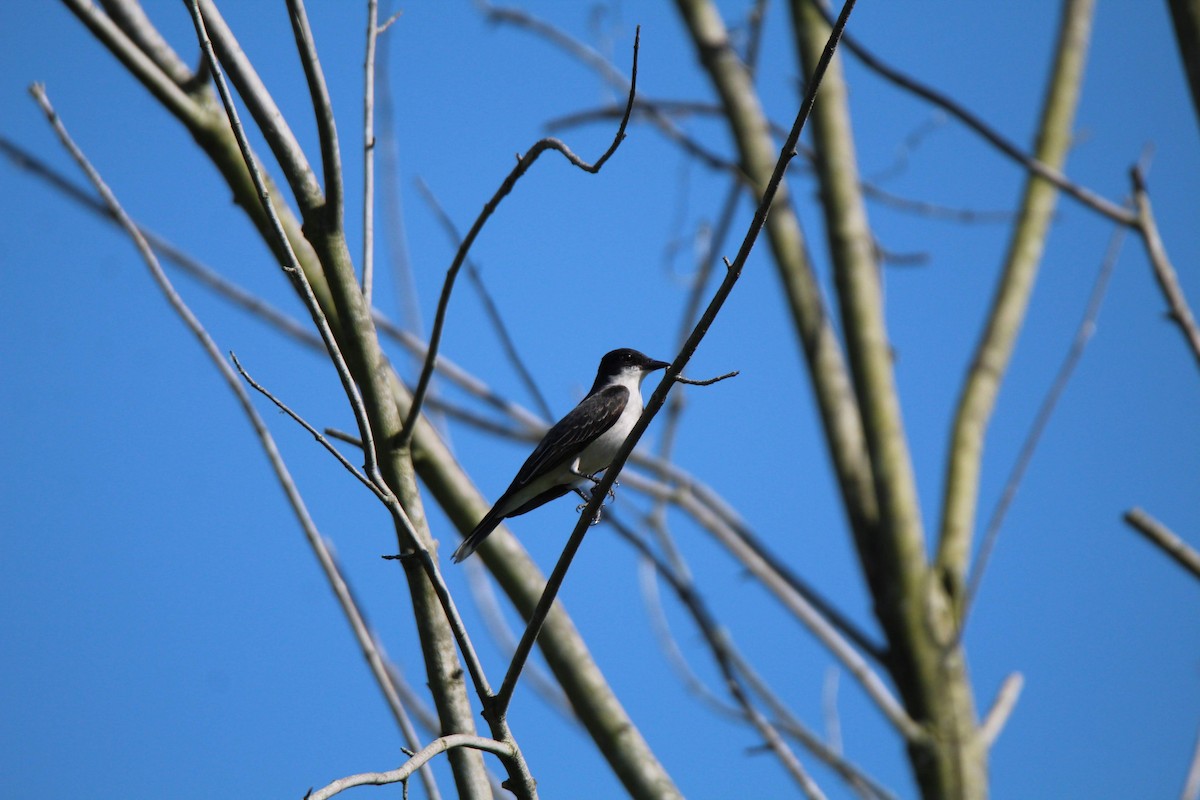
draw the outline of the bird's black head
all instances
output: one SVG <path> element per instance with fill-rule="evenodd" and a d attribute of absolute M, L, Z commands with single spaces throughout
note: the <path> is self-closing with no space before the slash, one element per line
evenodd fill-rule
<path fill-rule="evenodd" d="M 630 348 L 621 348 L 609 352 L 601 360 L 597 374 L 597 385 L 604 383 L 623 374 L 636 373 L 639 378 L 651 372 L 668 367 L 669 363 L 652 359 L 640 352 Z"/>

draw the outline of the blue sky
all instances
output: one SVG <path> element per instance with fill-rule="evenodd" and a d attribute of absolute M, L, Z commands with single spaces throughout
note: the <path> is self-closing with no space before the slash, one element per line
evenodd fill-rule
<path fill-rule="evenodd" d="M 401 742 L 242 415 L 209 363 L 158 294 L 128 240 L 3 161 L 0 165 L 0 337 L 5 353 L 0 409 L 7 426 L 0 469 L 0 767 L 12 797 L 293 797 L 345 774 L 396 766 Z M 1121 513 L 1138 504 L 1200 546 L 1200 375 L 1172 325 L 1137 242 L 1130 237 L 1116 268 L 1095 336 L 1051 423 L 1004 527 L 966 638 L 978 704 L 986 709 L 1005 675 L 1023 672 L 1026 688 L 991 758 L 995 797 L 1175 797 L 1200 726 L 1200 619 L 1195 582 L 1120 523 Z M 696 227 L 716 216 L 727 183 L 639 124 L 598 177 L 544 156 L 489 223 L 472 254 L 552 408 L 563 414 L 589 385 L 600 354 L 619 345 L 672 356 Z M 406 250 L 426 326 L 453 252 L 413 184 L 422 178 L 463 230 L 549 119 L 612 100 L 599 78 L 548 44 L 517 30 L 489 25 L 466 3 L 413 4 L 389 33 Z M 738 379 L 690 391 L 676 461 L 721 493 L 786 562 L 868 628 L 872 624 L 775 273 L 756 256 L 687 372 L 696 378 L 741 369 Z M 303 311 L 214 173 L 181 130 L 58 3 L 0 3 L 0 133 L 76 176 L 25 89 L 41 80 L 72 133 L 137 220 L 297 317 Z M 1193 305 L 1200 305 L 1199 128 L 1183 82 L 1164 3 L 1101 3 L 1068 174 L 1113 201 L 1127 193 L 1129 166 L 1153 143 L 1150 189 L 1162 235 Z M 602 526 L 589 535 L 562 598 L 635 721 L 688 797 L 793 796 L 792 785 L 750 732 L 706 711 L 679 685 L 645 618 L 635 555 Z M 870 221 L 887 252 L 926 255 L 923 265 L 886 267 L 887 311 L 906 423 L 928 529 L 936 521 L 951 413 L 1008 238 L 1004 223 L 961 225 L 873 204 Z M 850 29 L 882 57 L 958 99 L 1024 147 L 1032 138 L 1057 19 L 1047 4 L 863 3 Z M 957 208 L 1010 210 L 1024 175 L 964 129 L 847 61 L 861 170 L 898 195 Z M 988 514 L 1076 328 L 1112 229 L 1081 205 L 1061 200 L 1028 318 L 996 410 L 985 453 L 980 515 Z M 395 548 L 384 511 L 286 418 L 262 408 L 325 536 L 331 539 L 389 652 L 416 686 L 423 681 L 400 571 L 377 557 Z M 675 534 L 721 620 L 805 721 L 823 727 L 823 690 L 836 663 L 704 534 L 672 515 Z M 525 5 L 628 65 L 634 24 L 642 24 L 640 87 L 650 98 L 712 99 L 670 5 L 629 1 L 603 9 L 546 2 Z M 334 373 L 318 359 L 179 276 L 175 283 L 224 350 L 235 350 L 251 373 L 318 426 L 353 426 Z M 545 797 L 617 797 L 621 790 L 582 736 L 521 686 L 511 720 Z M 312 3 L 311 12 L 347 152 L 349 216 L 361 209 L 358 155 L 364 3 Z M 311 154 L 316 144 L 282 3 L 227 3 L 224 12 Z M 848 675 L 839 676 L 838 711 L 845 752 L 902 798 L 915 795 L 899 743 Z M 443 353 L 501 391 L 529 404 L 484 319 L 479 299 L 463 281 L 452 301 Z M 785 7 L 770 4 L 758 87 L 773 119 L 789 123 L 798 101 Z M 486 495 L 498 495 L 524 456 L 523 448 L 455 426 L 449 441 Z M 566 500 L 515 521 L 513 530 L 548 571 L 574 518 Z M 829 282 L 812 179 L 802 170 L 791 181 L 822 279 Z M 195 51 L 181 3 L 146 3 L 153 18 L 189 62 Z M 704 678 L 716 676 L 691 623 L 668 598 L 667 617 Z M 386 266 L 400 249 L 381 238 L 379 306 L 397 316 L 405 301 Z M 606 123 L 559 132 L 583 158 L 595 158 L 612 137 Z M 710 120 L 686 120 L 688 131 L 728 153 L 727 135 Z M 801 753 L 830 797 L 850 796 L 843 785 Z M 506 665 L 500 647 L 484 643 L 485 666 L 498 677 Z M 465 567 L 447 567 L 453 588 L 466 594 Z M 431 513 L 435 534 L 456 542 L 439 512 Z M 642 500 L 626 488 L 616 507 L 638 509 Z M 728 19 L 742 15 L 745 3 L 721 3 Z M 398 787 L 357 792 L 400 797 Z"/>

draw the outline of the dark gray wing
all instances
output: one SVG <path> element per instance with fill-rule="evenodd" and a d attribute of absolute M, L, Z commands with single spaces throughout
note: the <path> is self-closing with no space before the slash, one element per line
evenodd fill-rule
<path fill-rule="evenodd" d="M 587 446 L 615 424 L 628 402 L 629 390 L 622 386 L 611 386 L 603 390 L 589 395 L 550 429 L 518 472 L 510 489 L 525 485 L 540 476 L 574 460 Z"/>

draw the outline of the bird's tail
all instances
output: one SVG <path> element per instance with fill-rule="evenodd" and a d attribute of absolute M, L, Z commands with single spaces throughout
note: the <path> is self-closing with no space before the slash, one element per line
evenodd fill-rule
<path fill-rule="evenodd" d="M 470 556 L 490 533 L 499 525 L 503 518 L 489 512 L 471 533 L 467 536 L 453 553 L 451 557 L 454 563 L 458 563 Z"/>

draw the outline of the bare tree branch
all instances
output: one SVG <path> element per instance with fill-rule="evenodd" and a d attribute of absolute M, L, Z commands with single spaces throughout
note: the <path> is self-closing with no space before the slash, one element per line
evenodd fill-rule
<path fill-rule="evenodd" d="M 325 186 L 324 215 L 325 223 L 330 230 L 340 232 L 344 225 L 344 207 L 341 156 L 331 98 L 319 60 L 315 43 L 303 0 L 286 0 L 301 62 L 308 84 L 319 139 Z"/>
<path fill-rule="evenodd" d="M 958 636 L 961 639 L 973 603 L 1007 512 L 1013 501 L 1036 449 L 1058 403 L 1096 330 L 1099 314 L 1128 229 L 1120 226 L 1115 228 L 1097 274 L 1080 323 L 1070 346 L 1027 434 L 985 528 L 966 588 Z"/>
<path fill-rule="evenodd" d="M 986 747 L 992 747 L 1012 712 L 1023 688 L 1024 678 L 1021 673 L 1012 673 L 1002 683 L 992 706 L 980 725 L 980 735 Z"/>
<path fill-rule="evenodd" d="M 1137 223 L 1130 211 L 1071 181 L 1061 171 L 1061 167 L 1035 153 L 1032 157 L 1026 155 L 1014 144 L 972 112 L 943 93 L 906 75 L 875 56 L 853 36 L 848 36 L 845 45 L 846 49 L 883 78 L 944 110 L 990 143 L 1003 154 L 1034 175 L 1044 179 L 1085 205 L 1121 224 L 1132 226 Z M 829 13 L 818 0 L 807 0 L 829 21 Z"/>
<path fill-rule="evenodd" d="M 936 560 L 943 584 L 960 620 L 965 589 L 965 579 L 977 506 L 984 440 L 996 398 L 1025 316 L 1057 197 L 1057 187 L 1036 173 L 1027 180 L 1019 220 L 1013 232 L 992 305 L 963 386 L 955 416 L 947 458 L 941 525 Z M 1064 164 L 1072 137 L 1072 126 L 1082 80 L 1092 17 L 1093 0 L 1069 0 L 1064 8 L 1055 63 L 1043 108 L 1036 149 L 1038 161 L 1057 167 Z"/>
<path fill-rule="evenodd" d="M 572 152 L 569 147 L 557 139 L 545 138 L 538 141 L 522 156 L 493 196 L 486 204 L 465 236 L 446 275 L 429 341 L 429 349 L 420 376 L 413 392 L 411 405 L 397 446 L 404 447 L 410 440 L 431 378 L 434 360 L 437 355 L 450 297 L 457 276 L 474 241 L 499 204 L 512 190 L 517 182 L 529 169 L 542 153 L 551 150 L 560 152 L 575 166 L 591 174 L 597 174 L 623 141 L 636 90 L 637 63 L 640 35 L 640 28 L 634 39 L 632 76 L 627 104 L 627 110 L 608 149 L 592 164 L 584 161 Z"/>
<path fill-rule="evenodd" d="M 367 785 L 384 785 L 405 782 L 421 767 L 437 755 L 456 748 L 470 748 L 497 754 L 507 761 L 516 756 L 512 746 L 488 738 L 465 734 L 450 734 L 438 738 L 417 752 L 402 767 L 386 772 L 372 772 L 353 775 L 337 780 L 314 792 L 310 790 L 305 796 L 305 800 L 325 800 L 353 787 Z"/>
<path fill-rule="evenodd" d="M 283 268 L 293 280 L 322 335 L 356 417 L 362 438 L 366 474 L 381 492 L 399 530 L 415 550 L 429 584 L 406 571 L 425 650 L 430 684 L 446 725 L 470 732 L 474 729 L 451 641 L 456 641 L 478 693 L 485 697 L 491 692 L 465 628 L 424 540 L 381 471 L 366 405 L 305 274 L 299 264 L 271 204 L 270 195 L 248 143 L 206 27 L 206 18 L 199 4 L 208 0 L 188 0 L 198 38 L 207 58 L 240 149 L 274 233 L 276 244 L 287 259 Z M 323 213 L 321 222 L 338 226 L 309 234 L 315 245 L 326 250 L 322 259 L 334 298 L 343 314 L 342 324 L 355 334 L 345 340 L 357 348 L 356 359 L 367 371 L 361 376 L 364 392 L 371 395 L 373 410 L 385 431 L 398 426 L 397 412 L 367 311 L 365 323 L 357 281 L 348 266 L 340 215 Z M 286 124 L 280 119 L 258 123 L 277 154 L 292 159 L 284 168 L 307 220 L 322 206 L 309 183 L 311 173 L 301 153 L 291 152 Z M 496 737 L 508 746 L 514 757 L 505 760 L 513 790 L 521 797 L 536 798 L 535 783 L 506 724 L 501 720 L 492 726 Z M 460 794 L 483 797 L 491 792 L 481 758 L 451 757 Z M 405 492 L 407 503 L 419 504 L 412 478 L 396 461 L 397 452 L 391 451 L 387 466 L 391 480 Z M 226 50 L 236 62 L 241 52 L 227 29 L 222 32 Z M 257 77 L 248 64 L 237 62 L 243 79 L 251 90 Z M 261 111 L 272 104 L 264 89 L 256 94 L 250 106 Z M 439 603 L 445 613 L 445 626 L 432 614 L 433 603 Z M 340 178 L 340 167 L 330 173 L 328 163 L 326 176 Z"/>
<path fill-rule="evenodd" d="M 1142 237 L 1156 278 L 1170 309 L 1169 318 L 1178 325 L 1195 359 L 1200 365 L 1200 330 L 1179 284 L 1176 273 L 1167 255 L 1156 225 L 1142 171 L 1136 167 L 1131 172 L 1134 189 L 1134 199 L 1137 221 L 1135 226 Z"/>
<path fill-rule="evenodd" d="M 868 796 L 894 800 L 894 796 L 844 758 L 798 721 L 760 676 L 753 670 L 708 608 L 683 564 L 675 566 L 656 555 L 630 527 L 620 522 L 615 514 L 609 513 L 605 519 L 621 537 L 637 549 L 651 569 L 646 595 L 664 648 L 672 662 L 693 690 L 721 713 L 744 719 L 763 733 L 773 751 L 777 744 L 765 732 L 767 728 L 792 737 L 854 787 L 865 790 Z M 713 694 L 692 671 L 670 636 L 669 627 L 658 603 L 649 601 L 658 588 L 652 575 L 659 575 L 668 583 L 701 630 L 709 649 L 722 672 L 737 705 L 733 707 L 727 705 Z M 777 719 L 771 720 L 754 709 L 751 699 L 741 685 L 743 679 L 747 687 L 762 698 Z M 803 779 L 796 776 L 803 786 Z"/>
<path fill-rule="evenodd" d="M 375 211 L 374 183 L 375 177 L 374 157 L 376 144 L 374 117 L 375 107 L 376 42 L 381 30 L 378 24 L 378 0 L 367 0 L 367 27 L 364 62 L 363 139 L 363 216 L 362 224 L 363 250 L 361 270 L 364 301 L 368 308 L 373 308 L 374 260 L 374 233 Z"/>
<path fill-rule="evenodd" d="M 1193 577 L 1200 578 L 1200 553 L 1193 549 L 1179 536 L 1140 508 L 1133 508 L 1124 515 L 1125 522 L 1140 533 L 1149 541 L 1187 570 L 1192 573 Z"/>
<path fill-rule="evenodd" d="M 785 742 L 777 728 L 756 708 L 739 680 L 730 655 L 733 646 L 726 631 L 718 623 L 691 582 L 683 579 L 656 556 L 647 544 L 628 527 L 610 519 L 611 523 L 624 539 L 636 548 L 641 556 L 654 564 L 660 574 L 669 581 L 676 593 L 685 604 L 704 636 L 722 674 L 727 689 L 741 711 L 742 716 L 757 730 L 788 773 L 810 800 L 826 797 Z"/>

